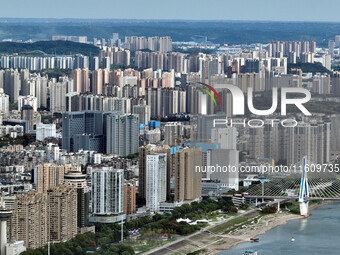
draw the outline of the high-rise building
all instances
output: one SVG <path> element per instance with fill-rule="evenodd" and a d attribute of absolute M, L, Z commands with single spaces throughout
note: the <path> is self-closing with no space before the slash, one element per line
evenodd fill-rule
<path fill-rule="evenodd" d="M 328 45 L 329 50 L 328 48 L 328 54 L 330 54 L 333 58 L 334 54 L 335 42 L 334 40 L 329 40 Z"/>
<path fill-rule="evenodd" d="M 223 149 L 236 149 L 237 139 L 238 133 L 236 128 L 234 127 L 228 127 L 224 128 L 215 128 L 211 129 L 211 142 L 220 144 L 220 148 Z"/>
<path fill-rule="evenodd" d="M 226 114 L 222 113 L 217 113 L 219 114 L 203 115 L 196 115 L 194 119 L 193 117 L 192 124 L 192 129 L 191 134 L 192 140 L 199 142 L 208 143 L 211 141 L 211 130 L 212 128 L 225 128 L 226 126 L 227 125 L 216 124 L 215 127 L 214 126 L 214 120 L 217 119 L 224 119 L 226 118 Z"/>
<path fill-rule="evenodd" d="M 167 165 L 166 167 L 167 171 L 166 175 L 167 185 L 166 183 L 167 191 L 167 198 L 171 197 L 170 196 L 170 180 L 171 174 L 170 172 L 171 168 L 171 164 L 170 160 L 171 156 L 171 150 L 169 146 L 168 145 L 158 146 L 152 144 L 148 144 L 150 145 L 143 146 L 139 148 L 139 180 L 138 193 L 139 197 L 144 198 L 146 198 L 147 173 L 147 156 L 149 155 L 153 155 L 162 153 L 167 155 Z"/>
<path fill-rule="evenodd" d="M 91 64 L 91 71 L 93 71 L 99 69 L 99 58 L 98 56 L 94 56 L 92 59 Z"/>
<path fill-rule="evenodd" d="M 95 151 L 100 153 L 104 153 L 105 151 L 104 137 L 103 135 L 89 134 L 91 133 L 85 134 L 87 133 L 83 134 L 78 134 L 74 135 L 73 140 L 73 150 L 76 151 L 84 150 L 91 151 Z"/>
<path fill-rule="evenodd" d="M 37 98 L 31 95 L 26 95 L 28 96 L 19 96 L 18 99 L 18 110 L 21 111 L 24 105 L 28 105 L 32 106 L 33 110 L 36 111 L 38 110 L 38 102 Z"/>
<path fill-rule="evenodd" d="M 75 135 L 90 134 L 101 135 L 103 139 L 106 134 L 106 118 L 105 116 L 113 112 L 93 111 L 83 111 L 79 112 L 67 112 L 63 113 L 62 138 L 62 148 L 68 151 L 74 151 Z M 103 146 L 105 148 L 104 144 L 106 143 L 102 140 Z"/>
<path fill-rule="evenodd" d="M 167 52 L 172 51 L 172 39 L 170 37 L 166 36 L 167 37 L 160 37 L 159 40 L 159 51 L 162 52 Z"/>
<path fill-rule="evenodd" d="M 7 224 L 8 228 L 8 236 L 17 240 L 23 240 L 27 248 L 35 249 L 42 247 L 47 244 L 49 240 L 48 227 L 48 199 L 46 193 L 42 193 L 28 192 L 29 193 L 18 194 L 14 196 L 8 196 L 3 198 L 6 208 L 12 210 L 13 214 L 9 220 Z"/>
<path fill-rule="evenodd" d="M 9 56 L 1 56 L 0 63 L 1 61 L 1 67 L 4 68 L 10 68 L 10 63 L 9 65 L 10 61 L 9 62 L 10 58 Z"/>
<path fill-rule="evenodd" d="M 170 52 L 168 56 L 168 70 L 174 69 L 176 73 L 177 72 L 182 72 L 183 70 L 183 66 L 184 56 L 186 56 L 182 53 L 174 52 Z"/>
<path fill-rule="evenodd" d="M 77 224 L 78 228 L 82 228 L 88 226 L 89 220 L 89 206 L 90 196 L 89 187 L 87 186 L 86 179 L 86 174 L 84 174 L 78 169 L 76 170 L 72 170 L 65 174 L 64 177 L 64 182 L 66 185 L 70 185 L 76 187 L 77 191 Z"/>
<path fill-rule="evenodd" d="M 33 106 L 28 105 L 24 105 L 22 108 L 21 113 L 21 119 L 27 121 L 28 129 L 28 131 L 30 131 L 34 129 L 34 111 L 32 107 Z"/>
<path fill-rule="evenodd" d="M 145 49 L 150 49 L 148 50 L 154 51 L 167 52 L 172 51 L 172 41 L 171 37 L 165 36 L 167 37 L 151 37 L 147 38 L 143 36 L 142 37 L 132 36 L 126 36 L 125 39 L 124 47 L 133 51 L 135 51 Z"/>
<path fill-rule="evenodd" d="M 64 165 L 56 165 L 49 163 L 43 163 L 45 164 L 41 164 L 34 167 L 34 183 L 36 186 L 36 192 L 41 193 L 45 192 L 52 187 L 58 186 L 64 183 L 64 174 L 75 168 L 68 164 Z"/>
<path fill-rule="evenodd" d="M 37 98 L 37 106 L 38 108 L 43 107 L 47 107 L 47 89 L 48 81 L 46 76 L 41 77 L 40 74 L 29 74 L 27 69 L 23 69 L 25 70 L 21 70 L 20 74 L 21 84 L 21 90 L 20 94 L 24 96 L 32 96 Z"/>
<path fill-rule="evenodd" d="M 0 220 L 1 228 L 0 249 L 0 253 L 9 255 L 6 250 L 7 248 L 7 222 L 12 215 L 12 211 L 8 210 L 4 208 L 1 208 L 0 211 Z"/>
<path fill-rule="evenodd" d="M 104 59 L 103 57 L 102 66 L 102 67 L 109 70 L 110 72 L 111 64 L 110 57 L 105 57 Z"/>
<path fill-rule="evenodd" d="M 91 174 L 92 178 L 92 186 L 91 190 L 92 194 L 92 214 L 89 221 L 96 222 L 117 222 L 125 218 L 124 211 L 124 173 L 123 169 L 115 169 L 112 167 L 108 167 L 105 166 L 101 167 L 97 167 L 93 169 Z"/>
<path fill-rule="evenodd" d="M 340 72 L 336 71 L 334 71 L 331 76 L 332 92 L 334 94 L 335 94 L 339 95 L 340 93 Z"/>
<path fill-rule="evenodd" d="M 7 69 L 5 70 L 4 79 L 4 90 L 5 94 L 9 95 L 11 104 L 12 103 L 16 103 L 18 100 L 18 98 L 20 90 L 20 83 L 21 85 L 20 78 L 20 74 L 17 70 L 11 69 Z"/>
<path fill-rule="evenodd" d="M 272 158 L 276 162 L 282 162 L 283 164 L 292 165 L 300 161 L 302 157 L 306 156 L 311 162 L 319 164 L 328 163 L 330 159 L 331 131 L 331 123 L 327 121 L 321 122 L 312 121 L 310 122 L 300 122 L 297 127 L 289 128 L 284 128 L 276 123 L 273 127 L 269 125 L 257 128 L 249 128 L 249 132 L 248 149 L 250 157 L 259 158 Z"/>
<path fill-rule="evenodd" d="M 139 115 L 139 122 L 144 124 L 147 125 L 150 120 L 151 114 L 151 110 L 149 105 L 134 105 L 133 108 L 133 113 Z"/>
<path fill-rule="evenodd" d="M 2 112 L 6 114 L 10 113 L 9 112 L 9 96 L 4 93 L 3 94 L 3 90 L 4 89 L 0 88 L 0 112 Z"/>
<path fill-rule="evenodd" d="M 8 235 L 10 239 L 23 240 L 27 248 L 34 249 L 45 246 L 49 242 L 65 242 L 73 238 L 77 233 L 77 197 L 76 188 L 69 186 L 62 185 L 55 187 L 51 187 L 45 193 L 30 192 L 8 197 L 2 197 L 6 207 L 13 212 L 13 214 L 8 223 Z"/>
<path fill-rule="evenodd" d="M 136 187 L 134 184 L 130 183 L 125 183 L 124 186 L 124 211 L 126 215 L 128 215 L 136 213 Z"/>
<path fill-rule="evenodd" d="M 112 39 L 114 44 L 116 44 L 113 46 L 118 46 L 119 48 L 119 45 L 117 45 L 117 41 L 119 40 L 119 33 L 113 33 Z"/>
<path fill-rule="evenodd" d="M 155 212 L 159 211 L 159 203 L 166 201 L 167 189 L 167 154 L 163 153 L 158 153 L 160 154 L 148 155 L 146 157 L 146 207 L 150 208 L 150 210 Z"/>
<path fill-rule="evenodd" d="M 222 187 L 238 190 L 239 188 L 239 152 L 234 149 L 210 149 L 207 153 L 207 165 L 210 169 L 214 169 L 215 171 L 210 170 L 208 174 L 211 180 L 220 182 Z"/>
<path fill-rule="evenodd" d="M 257 59 L 247 59 L 245 62 L 245 73 L 259 73 L 260 69 L 260 64 L 261 64 L 259 60 Z"/>
<path fill-rule="evenodd" d="M 85 56 L 78 54 L 74 57 L 74 62 L 73 69 L 81 68 L 82 69 L 88 69 L 89 67 L 89 57 L 87 56 Z"/>
<path fill-rule="evenodd" d="M 183 133 L 183 127 L 182 123 L 178 122 L 168 122 L 164 127 L 164 136 L 165 144 L 169 145 L 170 147 L 175 146 L 177 146 L 181 144 L 182 137 Z"/>
<path fill-rule="evenodd" d="M 122 156 L 126 156 L 130 154 L 138 153 L 139 141 L 139 116 L 136 114 L 127 114 L 123 115 L 118 113 L 108 114 L 106 121 L 106 153 L 117 154 Z"/>
<path fill-rule="evenodd" d="M 61 77 L 60 79 L 59 77 L 59 82 L 51 82 L 50 85 L 50 110 L 53 112 L 63 112 L 67 110 L 66 107 L 66 94 L 72 92 L 73 92 L 73 80 L 68 78 L 69 77 Z"/>
<path fill-rule="evenodd" d="M 48 223 L 47 225 L 48 229 L 49 241 L 65 242 L 71 239 L 77 235 L 77 214 L 78 210 L 77 205 L 77 192 L 76 188 L 68 185 L 61 185 L 57 187 L 52 187 L 47 190 L 48 208 Z"/>
<path fill-rule="evenodd" d="M 4 88 L 4 76 L 5 70 L 0 70 L 0 88 L 4 89 L 2 88 Z M 0 63 L 1 61 L 1 60 L 3 56 L 0 58 Z M 3 90 L 2 93 L 4 93 Z"/>
<path fill-rule="evenodd" d="M 340 35 L 336 35 L 335 38 L 335 46 L 338 47 L 340 46 Z"/>
<path fill-rule="evenodd" d="M 92 72 L 92 92 L 95 94 L 103 94 L 103 89 L 105 84 L 109 83 L 109 69 L 97 69 Z"/>
<path fill-rule="evenodd" d="M 81 69 L 82 68 L 78 68 L 73 70 L 72 71 L 73 84 L 74 86 L 73 91 L 80 93 L 90 91 L 89 68 L 85 68 Z"/>
<path fill-rule="evenodd" d="M 313 88 L 313 92 L 319 94 L 330 94 L 331 88 L 330 80 L 330 76 L 329 75 L 325 73 L 325 74 L 316 73 L 313 77 L 313 83 L 312 81 Z"/>
<path fill-rule="evenodd" d="M 114 64 L 121 64 L 127 66 L 131 65 L 130 64 L 130 51 L 128 50 L 122 49 L 114 52 Z"/>
<path fill-rule="evenodd" d="M 196 171 L 196 167 L 202 165 L 202 153 L 201 148 L 196 147 L 194 148 L 183 148 L 176 151 L 172 158 L 173 163 L 172 163 L 174 170 L 173 169 L 174 177 L 174 201 L 189 201 L 196 200 L 201 198 L 201 182 L 202 172 Z"/>

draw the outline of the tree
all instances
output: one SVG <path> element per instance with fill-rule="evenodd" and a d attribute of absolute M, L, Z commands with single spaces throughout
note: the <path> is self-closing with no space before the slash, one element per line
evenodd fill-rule
<path fill-rule="evenodd" d="M 262 213 L 276 213 L 277 212 L 277 208 L 274 206 L 265 206 L 267 207 L 263 208 Z"/>

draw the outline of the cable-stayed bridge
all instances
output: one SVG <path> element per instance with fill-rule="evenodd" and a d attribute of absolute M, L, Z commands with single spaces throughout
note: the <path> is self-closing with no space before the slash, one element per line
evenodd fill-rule
<path fill-rule="evenodd" d="M 295 199 L 299 201 L 300 205 L 300 211 L 301 215 L 308 215 L 308 202 L 311 200 L 327 200 L 340 201 L 340 170 L 336 164 L 327 164 L 322 165 L 311 162 L 305 156 L 300 162 L 289 168 L 289 171 L 273 172 L 268 174 L 270 179 L 271 180 L 262 179 L 260 184 L 252 185 L 244 195 L 246 198 L 279 199 Z"/>

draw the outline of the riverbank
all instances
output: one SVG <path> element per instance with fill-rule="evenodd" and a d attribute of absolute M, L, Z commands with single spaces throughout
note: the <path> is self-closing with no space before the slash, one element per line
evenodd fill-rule
<path fill-rule="evenodd" d="M 202 254 L 211 254 L 211 255 L 219 253 L 222 250 L 227 250 L 238 244 L 245 242 L 249 242 L 251 238 L 255 238 L 260 235 L 261 235 L 274 228 L 281 225 L 287 224 L 288 221 L 297 219 L 301 219 L 304 217 L 302 216 L 285 212 L 279 213 L 266 215 L 261 217 L 258 223 L 248 226 L 244 228 L 240 228 L 230 234 L 222 236 L 221 240 L 217 243 L 210 245 L 206 247 L 207 251 Z"/>
<path fill-rule="evenodd" d="M 224 250 L 228 250 L 241 243 L 249 242 L 250 238 L 254 238 L 265 233 L 270 230 L 278 226 L 287 224 L 287 222 L 292 220 L 305 218 L 297 214 L 293 214 L 288 212 L 283 212 L 272 214 L 261 214 L 259 210 L 254 209 L 240 214 L 240 215 L 231 217 L 224 221 L 201 230 L 188 236 L 182 236 L 177 240 L 156 248 L 142 254 L 151 255 L 156 255 L 160 254 L 165 255 L 178 255 L 189 254 L 210 255 L 219 253 Z M 320 202 L 311 204 L 309 208 L 310 211 L 325 205 L 330 202 Z"/>
<path fill-rule="evenodd" d="M 225 236 L 217 243 L 212 244 L 206 247 L 206 251 L 201 253 L 207 255 L 212 255 L 220 253 L 223 250 L 228 250 L 237 245 L 244 242 L 249 242 L 251 238 L 255 238 L 278 226 L 287 224 L 290 220 L 303 219 L 304 217 L 296 214 L 292 214 L 287 212 L 281 212 L 279 213 L 266 215 L 260 218 L 260 221 L 256 224 L 245 228 L 241 228 L 237 230 L 231 234 Z M 309 207 L 309 212 L 316 209 L 327 204 L 331 203 L 333 202 L 324 202 L 314 203 Z"/>

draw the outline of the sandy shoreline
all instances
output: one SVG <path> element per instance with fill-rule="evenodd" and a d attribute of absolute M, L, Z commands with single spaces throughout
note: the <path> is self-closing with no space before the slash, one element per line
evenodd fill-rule
<path fill-rule="evenodd" d="M 264 234 L 268 231 L 278 226 L 287 224 L 289 220 L 302 219 L 305 217 L 298 215 L 285 212 L 280 213 L 272 214 L 261 217 L 260 223 L 256 224 L 245 229 L 241 229 L 229 235 L 225 235 L 219 242 L 214 244 L 208 245 L 204 248 L 207 250 L 204 254 L 210 255 L 217 254 L 224 250 L 228 250 L 237 245 L 244 242 L 249 242 L 250 238 L 254 238 L 260 235 Z M 314 204 L 309 207 L 310 211 L 330 203 L 331 202 L 324 202 L 322 203 Z"/>

